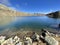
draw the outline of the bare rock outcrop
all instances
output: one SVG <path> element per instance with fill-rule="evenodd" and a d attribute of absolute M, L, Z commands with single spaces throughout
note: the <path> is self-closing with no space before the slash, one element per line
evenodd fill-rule
<path fill-rule="evenodd" d="M 46 15 L 53 18 L 60 18 L 60 11 L 55 11 L 57 12 L 53 12 Z"/>

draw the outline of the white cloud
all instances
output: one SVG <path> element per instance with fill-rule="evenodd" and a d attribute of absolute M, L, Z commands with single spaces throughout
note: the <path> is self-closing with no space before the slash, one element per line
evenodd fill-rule
<path fill-rule="evenodd" d="M 1 4 L 9 6 L 10 9 L 15 10 L 17 9 L 14 7 L 12 7 L 12 5 L 9 0 L 0 0 L 0 2 Z"/>
<path fill-rule="evenodd" d="M 6 5 L 10 6 L 12 4 L 8 1 L 10 0 L 0 0 L 0 3 Z"/>

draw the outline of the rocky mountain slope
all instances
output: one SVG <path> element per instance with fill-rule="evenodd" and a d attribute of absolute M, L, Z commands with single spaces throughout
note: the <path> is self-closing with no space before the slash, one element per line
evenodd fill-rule
<path fill-rule="evenodd" d="M 49 17 L 56 18 L 60 18 L 60 11 L 55 11 L 57 12 L 54 12 L 47 14 Z"/>
<path fill-rule="evenodd" d="M 0 26 L 6 24 L 11 23 L 9 22 L 13 21 L 16 16 L 43 16 L 45 14 L 41 14 L 39 13 L 40 14 L 36 13 L 31 14 L 29 13 L 21 12 L 14 10 L 9 7 L 5 6 L 7 5 L 0 4 Z"/>
<path fill-rule="evenodd" d="M 0 4 L 0 17 L 1 15 L 4 16 L 42 16 L 46 14 L 35 13 L 30 14 L 32 13 L 30 13 L 22 12 L 11 9 L 11 8 L 4 5 Z"/>
<path fill-rule="evenodd" d="M 21 12 L 19 12 L 8 7 L 4 5 L 0 4 L 0 16 L 30 16 L 30 14 Z"/>
<path fill-rule="evenodd" d="M 10 9 L 7 7 L 1 4 L 0 5 L 0 26 L 3 26 L 10 23 L 12 20 L 13 22 L 13 18 L 15 18 L 10 15 L 11 11 L 10 10 L 12 9 Z M 14 11 L 12 11 L 12 12 L 13 12 Z"/>

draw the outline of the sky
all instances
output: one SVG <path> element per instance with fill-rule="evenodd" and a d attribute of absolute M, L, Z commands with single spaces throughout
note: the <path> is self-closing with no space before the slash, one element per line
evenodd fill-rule
<path fill-rule="evenodd" d="M 60 0 L 0 0 L 0 3 L 10 7 L 13 9 L 17 10 L 18 11 L 31 13 L 45 13 L 54 12 L 60 10 Z"/>

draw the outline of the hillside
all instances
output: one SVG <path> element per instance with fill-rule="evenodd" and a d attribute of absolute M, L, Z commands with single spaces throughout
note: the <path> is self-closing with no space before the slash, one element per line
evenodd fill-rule
<path fill-rule="evenodd" d="M 46 14 L 35 13 L 29 14 L 31 13 L 21 12 L 17 11 L 12 9 L 11 8 L 4 5 L 0 4 L 0 17 L 1 15 L 4 16 L 44 16 Z"/>
<path fill-rule="evenodd" d="M 30 14 L 21 12 L 17 12 L 17 11 L 10 8 L 4 5 L 0 4 L 0 17 L 1 15 L 6 16 L 30 16 Z"/>
<path fill-rule="evenodd" d="M 3 26 L 10 23 L 15 20 L 15 16 L 26 16 L 31 14 L 21 12 L 17 12 L 17 11 L 10 8 L 4 5 L 0 4 L 0 26 Z"/>
<path fill-rule="evenodd" d="M 53 18 L 60 18 L 60 11 L 55 11 L 57 12 L 53 12 L 46 15 Z"/>
<path fill-rule="evenodd" d="M 7 24 L 11 22 L 15 19 L 16 16 L 44 16 L 44 14 L 36 13 L 31 13 L 33 14 L 23 12 L 19 12 L 10 8 L 11 7 L 8 7 L 2 4 L 0 4 L 0 26 L 3 25 Z"/>

